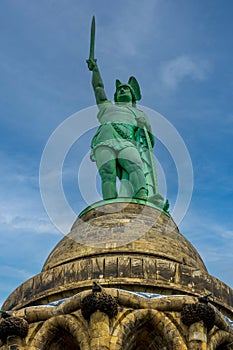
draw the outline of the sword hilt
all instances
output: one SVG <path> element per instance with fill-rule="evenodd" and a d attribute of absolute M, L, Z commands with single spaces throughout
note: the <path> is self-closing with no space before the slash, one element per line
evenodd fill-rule
<path fill-rule="evenodd" d="M 90 58 L 86 60 L 88 67 L 90 71 L 94 71 L 92 70 L 94 69 L 96 65 L 97 59 L 92 58 L 94 59 L 92 59 Z"/>

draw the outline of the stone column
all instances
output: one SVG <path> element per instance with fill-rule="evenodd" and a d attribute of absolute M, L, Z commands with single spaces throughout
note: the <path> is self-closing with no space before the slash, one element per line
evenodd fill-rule
<path fill-rule="evenodd" d="M 191 350 L 206 350 L 207 348 L 207 330 L 205 326 L 203 321 L 199 321 L 190 325 L 189 329 L 188 340 L 188 349 Z"/>
<path fill-rule="evenodd" d="M 215 323 L 215 312 L 213 308 L 209 304 L 208 306 L 208 301 L 206 297 L 203 297 L 199 299 L 203 301 L 195 304 L 186 304 L 181 312 L 181 319 L 184 324 L 189 327 L 188 334 L 188 350 L 207 350 L 207 334 L 213 327 Z"/>
<path fill-rule="evenodd" d="M 96 311 L 91 315 L 90 319 L 91 339 L 91 349 L 94 350 L 100 350 L 98 349 L 105 350 L 109 350 L 109 338 L 110 340 L 109 331 L 109 319 L 108 315 L 102 312 L 98 311 Z"/>

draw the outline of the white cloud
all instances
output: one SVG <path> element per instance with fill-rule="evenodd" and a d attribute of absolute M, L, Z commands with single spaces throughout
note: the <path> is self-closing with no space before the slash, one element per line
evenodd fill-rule
<path fill-rule="evenodd" d="M 2 265 L 1 268 L 0 274 L 1 278 L 7 277 L 5 278 L 11 278 L 17 276 L 19 278 L 27 279 L 31 277 L 31 272 L 27 271 L 28 270 L 21 269 L 7 265 Z M 1 288 L 2 290 L 2 285 Z"/>
<path fill-rule="evenodd" d="M 1 152 L 0 157 L 2 169 L 2 175 L 0 185 L 1 196 L 0 203 L 0 218 L 1 232 L 5 231 L 15 233 L 19 232 L 46 233 L 58 233 L 44 212 L 39 194 L 38 179 L 35 172 L 34 166 L 30 160 L 15 156 L 16 157 L 8 156 Z"/>
<path fill-rule="evenodd" d="M 229 239 L 233 240 L 233 230 L 228 230 L 228 229 L 224 231 L 221 233 L 221 234 L 223 238 Z"/>
<path fill-rule="evenodd" d="M 221 217 L 214 218 L 206 212 L 204 213 L 197 209 L 192 209 L 186 216 L 180 227 L 181 232 L 194 246 L 203 259 L 210 274 L 218 278 L 230 286 L 233 286 L 233 276 L 232 269 L 229 268 L 231 265 L 233 257 L 233 232 L 226 222 L 221 221 Z"/>
<path fill-rule="evenodd" d="M 12 214 L 9 210 L 5 213 L 0 214 L 0 223 L 2 227 L 6 226 L 8 231 L 19 231 L 19 232 L 23 231 L 28 232 L 29 230 L 32 234 L 35 233 L 40 233 L 38 234 L 46 233 L 44 234 L 53 233 L 58 234 L 58 232 L 54 227 L 48 220 L 41 218 L 39 212 L 37 216 L 33 215 L 33 216 L 27 211 L 28 215 L 21 216 L 16 214 L 16 215 Z"/>
<path fill-rule="evenodd" d="M 210 64 L 205 60 L 192 58 L 191 56 L 182 55 L 166 62 L 161 65 L 160 71 L 161 79 L 162 83 L 166 88 L 173 89 L 177 87 L 179 83 L 180 83 L 186 78 L 193 79 L 191 80 L 201 81 L 206 79 L 210 70 Z"/>

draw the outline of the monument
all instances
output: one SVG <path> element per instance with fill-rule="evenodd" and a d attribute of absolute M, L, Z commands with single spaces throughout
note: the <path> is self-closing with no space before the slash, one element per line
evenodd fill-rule
<path fill-rule="evenodd" d="M 139 85 L 135 77 L 131 76 L 126 84 L 116 80 L 116 91 L 114 95 L 115 104 L 108 100 L 104 89 L 104 85 L 97 65 L 97 61 L 94 57 L 95 21 L 93 16 L 91 32 L 90 49 L 89 59 L 87 61 L 89 70 L 93 72 L 92 79 L 92 84 L 94 91 L 96 100 L 99 110 L 98 119 L 101 124 L 92 141 L 91 159 L 97 163 L 102 182 L 102 189 L 103 199 L 113 199 L 119 197 L 124 197 L 161 202 L 162 198 L 158 193 L 157 179 L 152 149 L 154 143 L 154 139 L 148 118 L 145 113 L 136 107 L 136 101 L 141 100 L 141 93 Z M 119 193 L 117 193 L 116 182 L 117 175 L 121 182 L 121 187 Z"/>
<path fill-rule="evenodd" d="M 102 82 L 94 55 L 94 19 L 92 23 L 90 56 L 87 62 L 89 68 L 93 73 L 93 86 L 99 110 L 98 118 L 100 122 L 100 126 L 92 141 L 92 160 L 96 162 L 102 181 L 103 200 L 85 209 L 79 216 L 73 225 L 69 234 L 60 241 L 48 257 L 40 273 L 19 286 L 6 300 L 1 311 L 0 328 L 0 350 L 90 350 L 94 349 L 113 350 L 226 350 L 233 349 L 233 291 L 225 284 L 209 274 L 199 254 L 191 244 L 179 231 L 158 191 L 156 172 L 152 153 L 153 137 L 149 121 L 144 113 L 136 108 L 136 102 L 141 95 L 139 86 L 135 78 L 131 77 L 126 85 L 117 80 L 116 85 L 115 104 L 107 100 Z M 116 184 L 117 176 L 122 183 L 118 191 Z"/>

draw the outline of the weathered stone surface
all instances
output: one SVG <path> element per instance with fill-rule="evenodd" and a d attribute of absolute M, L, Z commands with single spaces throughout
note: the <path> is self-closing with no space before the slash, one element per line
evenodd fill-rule
<path fill-rule="evenodd" d="M 28 322 L 22 318 L 18 317 L 11 316 L 0 320 L 0 338 L 3 342 L 7 342 L 6 341 L 9 336 L 17 336 L 21 338 L 25 338 L 27 336 L 29 325 L 28 327 Z"/>
<path fill-rule="evenodd" d="M 101 311 L 107 315 L 111 318 L 117 315 L 118 310 L 118 306 L 117 299 L 104 291 L 99 291 L 101 292 L 93 292 L 89 294 L 84 298 L 83 299 L 81 303 L 81 308 L 82 314 L 85 319 L 89 320 L 92 314 L 97 311 Z"/>
<path fill-rule="evenodd" d="M 209 331 L 202 320 L 184 325 L 182 321 L 182 311 L 186 305 L 197 305 L 199 298 L 190 296 L 170 296 L 152 299 L 147 299 L 129 292 L 110 288 L 103 290 L 101 286 L 95 285 L 91 294 L 101 294 L 101 291 L 118 300 L 118 313 L 108 315 L 105 311 L 93 310 L 86 321 L 82 314 L 82 301 L 86 300 L 91 291 L 83 291 L 55 307 L 46 307 L 40 306 L 27 308 L 15 312 L 15 316 L 26 317 L 30 327 L 24 344 L 15 338 L 20 350 L 63 350 L 67 348 L 71 350 L 86 350 L 97 349 L 122 350 L 133 349 L 139 350 L 150 348 L 157 350 L 165 348 L 169 350 L 205 349 L 216 350 L 221 344 L 225 345 L 221 349 L 233 349 L 233 329 L 225 320 L 222 314 L 213 306 L 217 316 L 214 321 L 213 331 Z M 0 343 L 0 350 L 9 350 L 4 345 Z"/>
<path fill-rule="evenodd" d="M 85 212 L 75 223 L 69 235 L 60 242 L 50 255 L 41 273 L 28 280 L 13 292 L 3 305 L 4 309 L 15 309 L 15 316 L 25 318 L 29 324 L 29 333 L 25 340 L 25 344 L 19 342 L 20 338 L 15 343 L 20 350 L 62 350 L 66 348 L 70 350 L 88 350 L 93 349 L 122 350 L 131 349 L 138 350 L 150 348 L 156 350 L 164 348 L 168 350 L 197 350 L 233 349 L 233 330 L 218 310 L 233 319 L 233 292 L 228 286 L 208 274 L 204 264 L 193 246 L 183 237 L 170 217 L 156 209 L 137 204 L 115 203 Z M 202 312 L 194 305 L 199 305 L 197 296 L 212 292 L 211 308 Z M 166 297 L 147 299 L 129 291 L 136 291 L 166 294 Z M 55 307 L 40 305 L 67 297 L 72 297 Z M 80 232 L 91 245 L 79 244 L 76 239 Z M 98 286 L 90 293 L 92 282 L 100 281 L 102 287 L 98 290 Z M 9 348 L 0 341 L 0 349 L 5 350 Z M 192 310 L 188 309 L 184 317 L 183 313 L 188 304 Z M 214 310 L 216 317 L 209 315 L 210 310 Z"/>
<path fill-rule="evenodd" d="M 205 265 L 194 247 L 180 233 L 173 220 L 162 212 L 156 209 L 139 204 L 127 203 L 114 203 L 93 209 L 81 216 L 74 224 L 69 235 L 62 240 L 54 249 L 49 256 L 43 268 L 43 271 L 74 260 L 89 256 L 98 255 L 115 254 L 119 252 L 131 252 L 164 258 L 206 271 Z M 79 243 L 83 241 L 86 245 Z"/>
<path fill-rule="evenodd" d="M 214 326 L 215 322 L 215 313 L 212 307 L 211 308 L 208 304 L 202 303 L 199 303 L 195 304 L 189 304 L 185 305 L 181 313 L 181 317 L 182 321 L 184 324 L 189 326 L 197 322 L 203 321 L 203 322 L 205 326 L 209 330 Z"/>
<path fill-rule="evenodd" d="M 209 275 L 200 257 L 192 245 L 179 233 L 178 229 L 170 217 L 156 209 L 137 204 L 116 203 L 89 211 L 76 221 L 70 234 L 62 240 L 52 252 L 47 260 L 41 273 L 27 281 L 13 292 L 4 305 L 5 309 L 19 308 L 28 305 L 44 304 L 61 298 L 68 297 L 91 286 L 94 280 L 100 281 L 104 287 L 114 287 L 142 291 L 171 294 L 178 293 L 186 293 L 196 295 L 204 294 L 209 292 L 213 294 L 214 301 L 222 307 L 232 310 L 233 304 L 233 297 L 232 290 L 220 281 Z M 105 248 L 99 248 L 83 245 L 68 237 L 78 234 L 77 230 L 82 230 L 82 224 L 88 222 L 88 234 L 96 237 L 97 231 L 102 226 L 109 229 L 109 233 L 114 235 L 118 232 L 119 236 L 127 234 L 136 228 L 145 234 L 141 237 L 123 246 L 107 242 Z"/>

